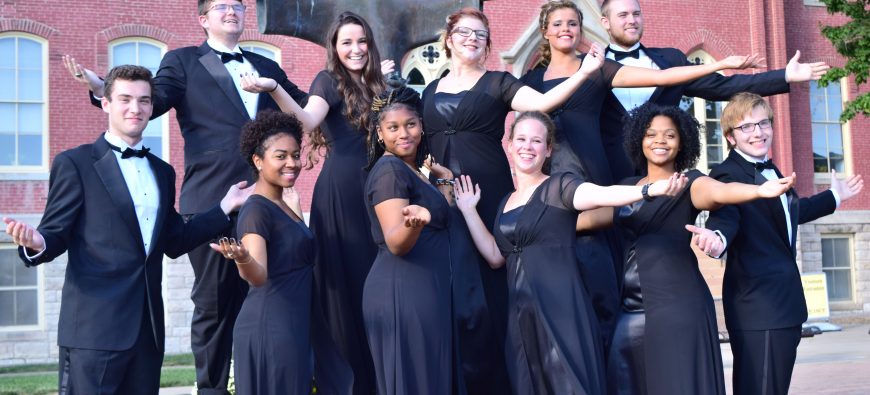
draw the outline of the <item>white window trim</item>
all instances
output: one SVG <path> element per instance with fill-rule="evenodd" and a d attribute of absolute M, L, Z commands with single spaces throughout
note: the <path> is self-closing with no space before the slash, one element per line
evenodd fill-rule
<path fill-rule="evenodd" d="M 437 79 L 441 78 L 441 76 L 450 66 L 450 62 L 445 53 L 441 48 L 441 41 L 434 41 L 417 47 L 409 51 L 405 61 L 401 68 L 402 77 L 407 79 L 411 70 L 416 69 L 420 72 L 424 80 L 424 85 L 410 85 L 411 88 L 417 89 L 421 92 L 428 84 Z M 422 55 L 430 44 L 441 54 L 435 62 L 431 63 Z"/>
<path fill-rule="evenodd" d="M 844 123 L 840 123 L 841 127 L 844 161 L 845 174 L 853 174 L 852 147 L 851 121 Z M 845 104 L 849 99 L 849 91 L 847 88 L 848 78 L 845 77 L 839 80 L 841 97 L 843 108 L 845 108 Z M 831 181 L 830 177 L 830 173 L 814 173 L 814 184 L 820 184 L 829 185 Z M 812 119 L 809 124 L 812 125 Z"/>
<path fill-rule="evenodd" d="M 260 41 L 243 41 L 238 44 L 240 48 L 247 47 L 255 47 L 267 50 L 273 52 L 275 56 L 275 62 L 281 65 L 282 63 L 282 52 L 280 48 L 270 44 Z"/>
<path fill-rule="evenodd" d="M 829 305 L 833 311 L 833 307 L 844 307 L 848 306 L 850 309 L 856 302 L 856 279 L 855 264 L 856 262 L 854 234 L 832 233 L 820 234 L 820 239 L 847 239 L 848 243 L 848 249 L 850 257 L 849 274 L 850 272 L 850 299 L 832 301 L 828 295 Z M 826 269 L 822 262 L 821 272 L 826 273 Z M 819 253 L 822 253 L 821 248 Z M 822 255 L 822 261 L 824 258 Z"/>
<path fill-rule="evenodd" d="M 108 45 L 108 49 L 109 65 L 114 65 L 113 52 L 113 48 L 119 45 L 131 43 L 146 43 L 155 46 L 160 49 L 161 60 L 167 51 L 167 46 L 161 42 L 147 37 L 137 36 L 135 37 L 127 37 L 111 41 Z M 161 127 L 162 129 L 161 143 L 162 159 L 169 164 L 171 155 L 170 150 L 170 145 L 169 118 L 168 112 L 160 116 Z"/>
<path fill-rule="evenodd" d="M 29 179 L 30 177 L 24 175 L 41 174 L 48 174 L 49 168 L 49 141 L 50 137 L 49 108 L 50 103 L 49 90 L 49 54 L 48 49 L 49 41 L 39 36 L 23 32 L 13 31 L 15 32 L 4 32 L 0 33 L 0 38 L 15 37 L 30 39 L 41 44 L 42 56 L 43 81 L 42 86 L 43 107 L 42 116 L 43 127 L 42 156 L 42 164 L 34 166 L 23 166 L 19 165 L 5 166 L 0 166 L 0 173 L 15 173 L 22 174 L 22 177 L 17 179 Z"/>
<path fill-rule="evenodd" d="M 706 123 L 708 119 L 706 113 L 706 106 L 707 100 L 693 96 L 694 104 L 694 116 L 703 129 L 703 132 L 700 137 L 701 148 L 700 155 L 696 168 L 708 174 L 710 170 L 707 158 Z M 699 49 L 687 55 L 687 59 L 700 58 L 706 64 L 713 64 L 716 60 L 714 57 L 705 51 Z M 729 151 L 725 137 L 721 135 L 722 143 L 722 159 L 727 158 Z M 724 110 L 724 102 L 723 104 L 723 112 Z M 721 119 L 719 121 L 721 127 Z"/>
<path fill-rule="evenodd" d="M 34 268 L 30 268 L 27 270 L 37 270 L 37 282 L 36 286 L 37 296 L 37 323 L 33 325 L 0 326 L 0 333 L 5 332 L 13 332 L 40 331 L 44 330 L 45 324 L 45 304 L 44 297 L 45 293 L 44 274 L 42 264 Z M 8 291 L 22 289 L 32 289 L 32 287 L 6 287 L 0 286 L 0 291 Z M 9 243 L 0 243 L 0 249 L 17 249 L 16 245 Z M 23 262 L 19 263 L 23 266 Z"/>

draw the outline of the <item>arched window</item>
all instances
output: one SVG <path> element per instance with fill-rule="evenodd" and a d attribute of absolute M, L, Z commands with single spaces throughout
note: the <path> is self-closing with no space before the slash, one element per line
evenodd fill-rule
<path fill-rule="evenodd" d="M 47 41 L 37 36 L 17 32 L 0 34 L 0 171 L 28 172 L 45 171 L 48 163 L 48 80 L 48 61 Z"/>
<path fill-rule="evenodd" d="M 682 97 L 680 107 L 696 117 L 703 128 L 702 145 L 701 155 L 696 168 L 706 173 L 713 167 L 721 162 L 726 158 L 727 150 L 727 144 L 723 136 L 720 119 L 725 102 L 708 101 L 700 98 Z M 688 55 L 688 60 L 695 64 L 708 64 L 716 60 L 703 50 L 697 50 Z"/>
<path fill-rule="evenodd" d="M 240 48 L 246 51 L 249 51 L 268 58 L 274 61 L 280 65 L 281 63 L 280 49 L 276 47 L 260 42 L 254 41 L 247 41 L 239 43 Z"/>
<path fill-rule="evenodd" d="M 164 44 L 151 39 L 139 37 L 118 40 L 111 42 L 109 46 L 110 57 L 109 61 L 110 67 L 127 64 L 139 65 L 149 69 L 155 76 L 166 48 Z M 168 142 L 168 116 L 165 114 L 150 121 L 143 133 L 143 146 L 150 148 L 152 153 L 168 162 L 169 158 Z"/>
<path fill-rule="evenodd" d="M 440 44 L 436 42 L 422 45 L 410 51 L 404 63 L 401 67 L 401 71 L 404 78 L 408 80 L 408 86 L 422 93 L 426 86 L 431 82 L 446 75 L 449 70 L 449 62 L 446 56 L 440 48 Z"/>

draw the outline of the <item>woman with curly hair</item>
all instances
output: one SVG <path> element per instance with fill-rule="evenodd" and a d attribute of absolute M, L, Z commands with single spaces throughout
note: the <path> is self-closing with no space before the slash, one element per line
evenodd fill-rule
<path fill-rule="evenodd" d="M 557 127 L 553 164 L 554 171 L 571 171 L 585 176 L 586 180 L 603 185 L 612 185 L 620 180 L 614 180 L 602 140 L 600 120 L 603 103 L 614 87 L 648 87 L 680 84 L 726 68 L 741 68 L 755 66 L 756 57 L 735 56 L 711 64 L 670 68 L 663 70 L 626 66 L 609 59 L 578 88 L 562 105 L 550 112 Z M 589 57 L 584 54 L 578 56 L 576 48 L 583 43 L 583 15 L 575 2 L 570 0 L 546 1 L 541 7 L 538 19 L 542 40 L 540 49 L 543 66 L 524 74 L 520 81 L 544 93 L 553 89 L 582 67 Z M 606 345 L 608 346 L 619 307 L 617 303 L 619 299 L 617 276 L 623 275 L 614 271 L 621 259 L 617 235 L 615 230 L 582 232 L 577 239 L 577 251 L 588 290 L 592 293 Z"/>
<path fill-rule="evenodd" d="M 646 104 L 631 111 L 626 124 L 626 149 L 642 175 L 621 181 L 627 185 L 644 185 L 668 177 L 675 172 L 685 172 L 689 180 L 689 186 L 675 197 L 666 199 L 650 198 L 618 209 L 615 215 L 604 213 L 604 223 L 615 221 L 623 232 L 626 241 L 625 258 L 626 277 L 623 305 L 625 313 L 619 317 L 608 361 L 608 382 L 613 384 L 610 393 L 629 394 L 725 394 L 722 362 L 718 340 L 715 310 L 709 289 L 699 270 L 697 258 L 690 245 L 693 233 L 711 232 L 692 225 L 701 210 L 714 210 L 723 205 L 744 203 L 755 199 L 776 197 L 787 191 L 794 184 L 794 175 L 756 185 L 719 182 L 694 169 L 700 154 L 700 126 L 692 116 L 676 107 L 662 107 L 652 104 Z M 633 307 L 639 307 L 641 291 L 643 312 L 631 313 Z M 716 247 L 707 244 L 705 253 Z"/>
<path fill-rule="evenodd" d="M 452 373 L 451 280 L 450 238 L 448 234 L 452 173 L 441 165 L 430 165 L 431 174 L 437 181 L 435 187 L 419 170 L 427 152 L 420 115 L 421 102 L 417 91 L 402 86 L 383 93 L 373 100 L 371 119 L 374 124 L 369 133 L 370 173 L 365 189 L 365 201 L 372 224 L 371 232 L 378 247 L 378 253 L 365 284 L 362 303 L 367 335 L 372 352 L 377 380 L 377 393 L 381 395 L 408 394 L 451 394 L 453 389 Z"/>
<path fill-rule="evenodd" d="M 575 226 L 579 212 L 603 206 L 617 206 L 640 200 L 645 196 L 676 195 L 686 184 L 686 179 L 675 172 L 668 178 L 646 186 L 598 186 L 573 173 L 548 173 L 546 169 L 552 153 L 555 127 L 547 115 L 540 112 L 523 112 L 518 115 L 510 130 L 508 150 L 516 170 L 517 190 L 503 197 L 491 234 L 475 209 L 484 190 L 463 174 L 456 187 L 457 205 L 464 216 L 475 245 L 491 267 L 500 268 L 507 265 L 509 298 L 508 337 L 507 357 L 511 382 L 515 394 L 605 394 L 604 356 L 597 323 L 589 297 L 582 282 L 574 248 Z"/>
<path fill-rule="evenodd" d="M 371 102 L 385 88 L 380 57 L 370 26 L 362 17 L 351 12 L 343 12 L 332 24 L 327 33 L 327 67 L 317 75 L 312 83 L 307 104 L 302 109 L 274 80 L 249 76 L 243 79 L 243 87 L 254 92 L 270 92 L 283 111 L 296 115 L 309 135 L 311 144 L 307 163 L 311 167 L 325 149 L 326 158 L 313 190 L 310 220 L 317 247 L 315 274 L 315 287 L 333 338 L 341 352 L 353 367 L 355 394 L 371 394 L 375 387 L 371 355 L 366 340 L 361 307 L 363 285 L 378 250 L 367 231 L 370 225 L 365 213 L 363 187 L 367 177 L 365 140 Z"/>
<path fill-rule="evenodd" d="M 318 337 L 321 322 L 315 319 L 312 327 L 312 274 L 315 248 L 313 236 L 298 212 L 288 206 L 283 197 L 284 190 L 293 186 L 300 173 L 302 126 L 291 114 L 265 110 L 243 127 L 240 144 L 241 152 L 254 172 L 256 183 L 252 194 L 240 211 L 236 234 L 241 236 L 240 242 L 225 239 L 210 246 L 228 259 L 234 259 L 240 275 L 250 286 L 233 330 L 235 386 L 238 394 L 310 394 L 312 374 L 310 359 L 313 342 L 319 365 L 318 370 L 330 376 L 318 377 L 319 392 L 332 393 L 350 391 L 350 372 L 339 357 L 337 365 L 326 361 L 334 357 L 327 346 L 321 347 L 323 336 Z M 343 370 L 346 378 L 343 384 L 337 379 Z"/>

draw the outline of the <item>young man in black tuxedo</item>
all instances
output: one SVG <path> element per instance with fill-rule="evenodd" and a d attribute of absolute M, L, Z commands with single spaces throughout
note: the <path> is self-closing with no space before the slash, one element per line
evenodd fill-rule
<path fill-rule="evenodd" d="M 787 394 L 801 333 L 801 324 L 807 320 L 807 308 L 795 255 L 795 244 L 798 225 L 833 213 L 840 204 L 858 194 L 864 186 L 860 175 L 840 179 L 832 171 L 830 189 L 806 198 L 799 198 L 793 189 L 777 198 L 761 199 L 739 205 L 727 206 L 711 213 L 706 228 L 717 230 L 722 240 L 711 240 L 708 234 L 695 239 L 696 245 L 707 251 L 712 243 L 717 246 L 708 254 L 719 257 L 727 249 L 727 260 L 723 283 L 723 307 L 733 355 L 733 388 L 735 394 Z M 721 119 L 724 135 L 731 151 L 726 160 L 711 170 L 710 176 L 722 182 L 760 183 L 783 176 L 769 158 L 774 129 L 772 108 L 759 95 L 741 92 L 731 99 L 725 108 Z"/>
<path fill-rule="evenodd" d="M 19 254 L 27 267 L 51 261 L 66 251 L 68 256 L 58 327 L 58 344 L 60 348 L 59 392 L 63 394 L 154 394 L 158 392 L 164 342 L 164 323 L 161 289 L 163 254 L 176 257 L 226 230 L 230 225 L 228 214 L 238 208 L 249 194 L 239 189 L 245 182 L 232 186 L 218 204 L 186 223 L 175 209 L 175 173 L 172 167 L 142 147 L 142 134 L 152 113 L 152 84 L 150 71 L 142 67 L 126 65 L 112 69 L 106 79 L 102 108 L 109 116 L 108 130 L 95 141 L 60 153 L 53 159 L 48 198 L 44 215 L 37 229 L 5 217 L 6 231 L 19 246 Z"/>
<path fill-rule="evenodd" d="M 275 79 L 296 101 L 304 105 L 307 96 L 291 82 L 277 63 L 263 56 L 240 49 L 238 43 L 243 32 L 246 14 L 253 11 L 239 0 L 198 0 L 199 23 L 208 37 L 202 45 L 175 49 L 166 53 L 154 79 L 154 118 L 174 108 L 184 141 L 184 176 L 180 198 L 180 212 L 187 218 L 200 214 L 216 203 L 220 195 L 231 185 L 241 180 L 251 181 L 250 171 L 238 151 L 241 127 L 261 110 L 280 109 L 268 93 L 254 94 L 240 88 L 241 73 L 253 73 Z M 247 283 L 240 278 L 232 263 L 213 251 L 204 243 L 188 254 L 196 276 L 191 296 L 195 307 L 191 327 L 191 345 L 197 369 L 197 386 L 200 394 L 225 394 L 232 350 L 232 334 L 235 320 L 248 289 Z M 103 84 L 96 74 L 66 56 L 64 64 L 77 80 L 88 87 L 96 97 L 102 96 Z M 233 225 L 228 236 L 236 229 Z"/>

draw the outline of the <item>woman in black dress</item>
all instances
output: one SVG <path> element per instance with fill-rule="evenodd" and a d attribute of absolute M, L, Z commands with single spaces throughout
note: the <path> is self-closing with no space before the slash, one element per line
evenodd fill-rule
<path fill-rule="evenodd" d="M 587 294 L 581 280 L 574 250 L 574 236 L 578 212 L 602 206 L 617 206 L 664 194 L 674 195 L 685 186 L 686 179 L 675 173 L 667 179 L 642 186 L 618 186 L 602 187 L 584 181 L 573 173 L 557 173 L 550 176 L 543 170 L 552 154 L 555 128 L 547 115 L 539 112 L 526 112 L 519 115 L 511 129 L 508 148 L 516 170 L 517 190 L 502 198 L 492 235 L 475 209 L 483 189 L 472 183 L 471 178 L 463 174 L 455 189 L 457 204 L 465 218 L 477 249 L 494 269 L 508 265 L 509 315 L 507 356 L 511 383 L 516 394 L 605 394 L 603 350 L 601 346 L 598 325 Z"/>
<path fill-rule="evenodd" d="M 700 210 L 713 210 L 725 204 L 737 204 L 760 198 L 776 197 L 787 191 L 794 183 L 794 175 L 758 185 L 718 182 L 693 168 L 700 154 L 700 127 L 694 117 L 675 107 L 663 107 L 647 104 L 632 111 L 626 126 L 626 147 L 629 154 L 646 175 L 625 179 L 622 184 L 639 185 L 663 179 L 674 172 L 687 171 L 689 186 L 674 198 L 643 201 L 618 209 L 615 217 L 604 215 L 606 221 L 615 220 L 623 231 L 627 242 L 625 254 L 627 271 L 636 275 L 626 277 L 625 295 L 639 295 L 642 289 L 644 312 L 621 315 L 614 337 L 614 345 L 608 363 L 619 368 L 611 393 L 687 395 L 725 394 L 723 372 L 713 301 L 708 287 L 699 270 L 697 258 L 690 245 L 693 232 L 701 234 L 712 231 L 692 226 Z"/>
<path fill-rule="evenodd" d="M 320 72 L 312 83 L 307 103 L 303 109 L 272 79 L 247 76 L 242 86 L 254 92 L 270 92 L 283 111 L 296 115 L 310 134 L 309 164 L 315 163 L 322 150 L 326 149 L 327 156 L 313 190 L 310 221 L 318 249 L 315 270 L 315 289 L 334 340 L 354 371 L 354 394 L 370 395 L 375 391 L 374 372 L 364 330 L 361 302 L 364 282 L 377 252 L 377 248 L 368 232 L 370 224 L 365 212 L 363 189 L 367 176 L 365 140 L 371 100 L 384 90 L 382 69 L 390 71 L 392 61 L 381 62 L 371 29 L 363 18 L 351 12 L 344 12 L 334 21 L 327 34 L 327 69 Z"/>
<path fill-rule="evenodd" d="M 611 185 L 620 180 L 613 180 L 608 158 L 603 145 L 600 127 L 600 117 L 604 100 L 614 87 L 647 87 L 680 84 L 726 68 L 754 66 L 756 58 L 735 56 L 715 63 L 695 66 L 677 67 L 660 70 L 629 66 L 607 59 L 599 70 L 589 76 L 567 101 L 550 113 L 556 126 L 556 140 L 552 166 L 554 172 L 569 171 L 583 175 L 586 180 L 601 185 Z M 582 30 L 583 15 L 573 0 L 548 1 L 540 7 L 539 31 L 542 35 L 541 55 L 546 67 L 539 67 L 525 74 L 520 81 L 537 90 L 545 93 L 557 86 L 582 67 L 587 55 L 577 55 L 576 48 L 582 44 L 583 37 Z M 621 251 L 614 230 L 582 232 L 577 239 L 577 251 L 587 289 L 598 302 L 593 304 L 600 321 L 607 346 L 619 311 L 617 279 L 615 269 L 621 261 Z"/>
<path fill-rule="evenodd" d="M 241 243 L 225 240 L 211 246 L 229 259 L 235 259 L 240 276 L 250 284 L 250 290 L 243 304 L 234 328 L 234 369 L 237 394 L 310 394 L 313 374 L 310 361 L 313 338 L 317 338 L 318 325 L 311 326 L 312 272 L 315 252 L 314 237 L 298 214 L 283 201 L 284 190 L 293 186 L 301 169 L 300 148 L 302 130 L 299 122 L 291 115 L 270 111 L 259 113 L 257 119 L 244 126 L 241 139 L 241 150 L 256 174 L 256 183 L 252 195 L 241 209 L 236 232 L 241 236 Z M 344 365 L 330 366 L 320 361 L 327 375 L 322 377 L 321 393 L 349 392 L 350 370 Z M 345 384 L 333 380 L 342 368 L 346 371 Z M 325 357 L 324 348 L 316 347 L 314 352 Z"/>
<path fill-rule="evenodd" d="M 418 170 L 426 153 L 419 113 L 421 104 L 418 93 L 406 86 L 386 92 L 374 99 L 372 121 L 377 123 L 370 131 L 370 175 L 366 184 L 365 200 L 372 225 L 371 231 L 379 250 L 366 282 L 363 294 L 363 314 L 376 373 L 378 394 L 440 395 L 451 393 L 453 368 L 450 291 L 449 203 L 447 199 L 452 189 L 448 182 L 452 177 L 450 171 L 440 166 L 431 166 L 431 174 L 440 180 L 438 189 Z"/>
<path fill-rule="evenodd" d="M 423 93 L 425 128 L 434 158 L 454 173 L 469 175 L 484 186 L 478 211 L 486 224 L 493 224 L 500 198 L 514 189 L 511 172 L 501 143 L 505 133 L 505 117 L 512 110 L 524 111 L 531 110 L 550 111 L 563 102 L 578 85 L 602 63 L 603 52 L 597 45 L 593 45 L 594 58 L 599 62 L 587 61 L 584 66 L 557 88 L 544 95 L 525 86 L 508 72 L 486 70 L 483 65 L 491 44 L 487 17 L 478 9 L 464 8 L 448 16 L 442 43 L 451 64 L 449 75 L 430 83 Z M 462 221 L 455 221 L 458 227 L 452 230 L 454 245 L 453 292 L 455 321 L 461 378 L 469 394 L 503 394 L 508 392 L 503 351 L 507 316 L 506 270 L 492 270 L 467 242 L 469 237 Z"/>

